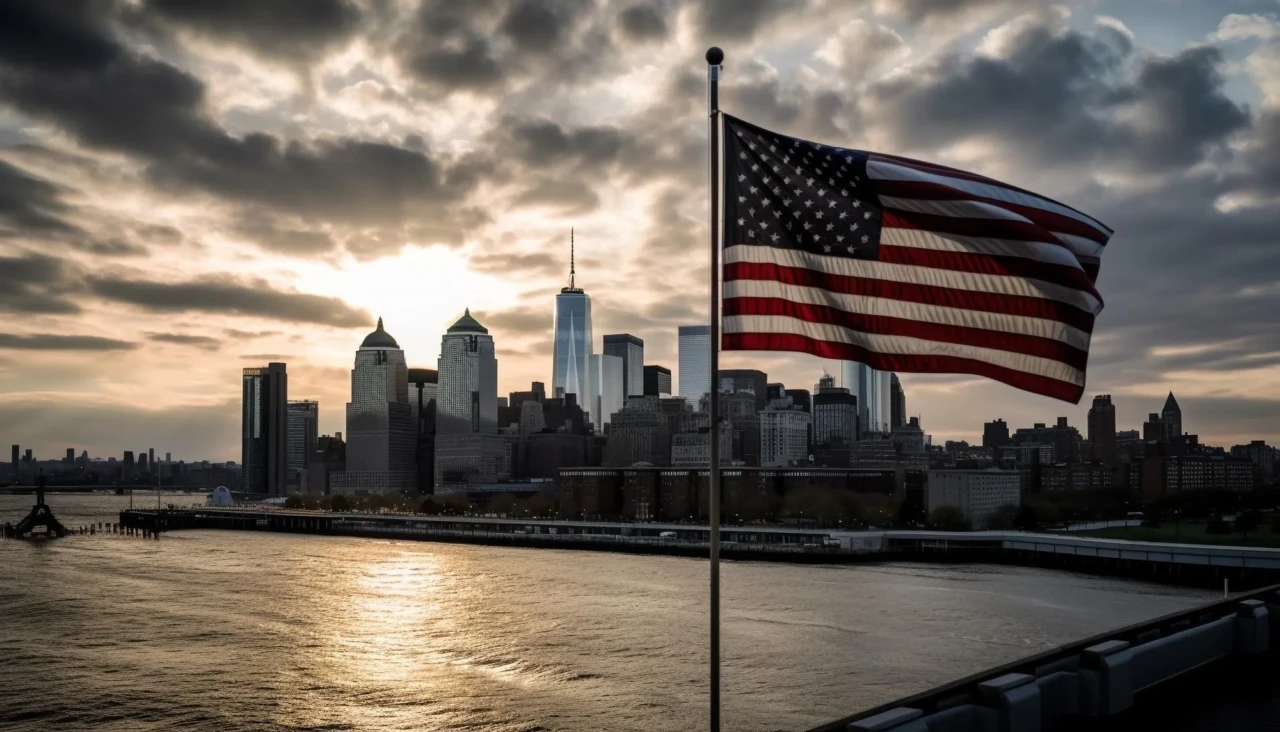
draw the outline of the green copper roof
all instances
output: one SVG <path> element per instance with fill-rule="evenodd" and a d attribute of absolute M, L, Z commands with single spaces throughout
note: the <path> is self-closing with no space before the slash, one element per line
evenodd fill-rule
<path fill-rule="evenodd" d="M 384 330 L 383 321 L 381 317 L 378 320 L 376 329 L 367 336 L 361 344 L 361 348 L 398 348 L 398 344 L 394 338 Z"/>
<path fill-rule="evenodd" d="M 448 328 L 447 332 L 451 333 L 458 332 L 475 332 L 487 334 L 488 330 L 484 327 L 469 314 L 469 307 L 460 319 Z"/>

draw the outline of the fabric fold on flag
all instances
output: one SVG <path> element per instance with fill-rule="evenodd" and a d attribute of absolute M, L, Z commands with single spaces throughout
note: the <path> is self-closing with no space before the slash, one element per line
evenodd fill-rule
<path fill-rule="evenodd" d="M 922 161 L 820 144 L 786 136 L 723 114 L 723 350 L 799 351 L 827 358 L 862 362 L 876 369 L 903 372 L 971 374 L 990 378 L 1020 389 L 1078 404 L 1083 393 L 1092 328 L 1104 304 L 1095 284 L 1101 255 L 1113 231 L 1090 216 L 1051 199 L 986 177 Z"/>

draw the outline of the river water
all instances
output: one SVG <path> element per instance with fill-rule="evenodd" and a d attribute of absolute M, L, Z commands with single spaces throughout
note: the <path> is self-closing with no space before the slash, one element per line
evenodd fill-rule
<path fill-rule="evenodd" d="M 706 729 L 706 562 L 692 559 L 245 532 L 190 531 L 169 533 L 159 541 L 100 535 L 41 542 L 0 541 L 0 729 L 237 730 L 311 730 L 680 731 Z M 724 729 L 754 731 L 804 729 L 1052 646 L 1213 599 L 1213 593 L 1051 571 L 984 565 L 883 564 L 827 567 L 729 561 L 723 567 Z M 53 495 L 47 500 L 66 525 L 113 520 L 129 498 L 105 495 Z M 33 501 L 30 496 L 0 496 L 0 521 L 17 521 Z M 202 498 L 176 495 L 163 502 L 184 503 Z M 155 505 L 153 493 L 134 498 L 141 505 Z"/>

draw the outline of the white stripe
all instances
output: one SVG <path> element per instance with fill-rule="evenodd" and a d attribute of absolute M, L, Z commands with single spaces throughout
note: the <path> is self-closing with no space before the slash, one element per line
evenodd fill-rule
<path fill-rule="evenodd" d="M 787 267 L 803 268 L 839 275 L 997 294 L 1049 299 L 1069 304 L 1095 315 L 1101 311 L 1103 305 L 1089 293 L 1067 287 L 1030 278 L 963 272 L 952 270 L 821 255 L 789 249 L 748 245 L 733 245 L 724 249 L 724 263 L 769 263 Z"/>
<path fill-rule="evenodd" d="M 1070 217 L 1097 229 L 1099 233 L 1109 238 L 1113 232 L 1092 218 L 1073 209 L 1037 196 L 992 184 L 923 171 L 877 158 L 873 155 L 867 161 L 867 175 L 874 179 L 937 183 L 978 196 L 1037 208 Z"/>
<path fill-rule="evenodd" d="M 880 202 L 885 208 L 958 218 L 998 219 L 1014 221 L 1036 225 L 1027 218 L 1015 212 L 987 202 L 968 200 L 946 200 L 912 199 L 881 195 Z"/>
<path fill-rule="evenodd" d="M 1061 362 L 1034 356 L 972 346 L 925 340 L 909 337 L 865 333 L 834 325 L 809 322 L 782 316 L 739 315 L 723 317 L 724 333 L 770 333 L 795 334 L 819 340 L 860 346 L 876 353 L 925 356 L 946 356 L 970 359 L 1081 386 L 1085 383 L 1085 372 Z"/>
<path fill-rule="evenodd" d="M 850 313 L 897 318 L 951 326 L 981 329 L 1044 338 L 1061 342 L 1085 351 L 1089 350 L 1090 334 L 1068 325 L 1045 319 L 925 304 L 886 298 L 880 298 L 834 292 L 819 288 L 792 285 L 774 281 L 752 280 L 730 280 L 723 283 L 725 300 L 737 297 L 774 298 L 811 305 L 832 307 Z"/>
<path fill-rule="evenodd" d="M 881 244 L 939 251 L 969 253 L 999 256 L 1011 256 L 1081 269 L 1081 265 L 1072 252 L 1062 245 L 1039 242 L 1027 242 L 985 237 L 975 237 L 911 229 L 887 227 L 881 231 Z"/>

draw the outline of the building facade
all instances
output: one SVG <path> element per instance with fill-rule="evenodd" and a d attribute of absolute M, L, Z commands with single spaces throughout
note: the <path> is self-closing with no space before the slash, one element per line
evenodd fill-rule
<path fill-rule="evenodd" d="M 950 506 L 958 509 L 974 530 L 985 529 L 996 510 L 1006 505 L 1018 506 L 1021 502 L 1020 479 L 1019 472 L 993 469 L 981 470 L 929 470 L 925 501 L 926 512 L 930 513 L 939 507 Z"/>
<path fill-rule="evenodd" d="M 624 358 L 607 354 L 591 355 L 589 362 L 591 382 L 595 391 L 589 410 L 598 432 L 602 432 L 605 425 L 609 424 L 613 414 L 621 409 L 625 402 L 625 383 Z"/>
<path fill-rule="evenodd" d="M 812 439 L 814 445 L 824 445 L 838 441 L 851 448 L 858 438 L 858 398 L 845 388 L 835 386 L 833 377 L 825 374 L 816 386 L 813 394 L 812 415 L 813 432 Z"/>
<path fill-rule="evenodd" d="M 710 393 L 711 385 L 710 362 L 710 325 L 678 326 L 678 380 L 679 396 L 683 398 L 696 409 L 702 397 Z"/>
<path fill-rule="evenodd" d="M 1002 447 L 1010 443 L 1010 434 L 1007 423 L 1000 417 L 995 420 L 984 424 L 984 428 L 982 446 L 989 449 L 994 449 Z"/>
<path fill-rule="evenodd" d="M 242 374 L 242 437 L 243 491 L 254 494 L 281 495 L 286 494 L 287 464 L 287 382 L 286 363 L 271 363 L 264 367 L 244 368 Z M 133 466 L 129 459 L 127 467 L 131 474 Z"/>
<path fill-rule="evenodd" d="M 643 392 L 644 396 L 666 397 L 672 395 L 672 381 L 671 372 L 668 368 L 658 365 L 644 365 L 643 370 Z"/>
<path fill-rule="evenodd" d="M 896 373 L 890 373 L 890 430 L 900 427 L 906 424 L 906 409 L 905 394 L 899 378 Z"/>
<path fill-rule="evenodd" d="M 641 463 L 657 466 L 669 466 L 671 451 L 671 431 L 660 400 L 655 397 L 629 397 L 624 408 L 612 416 L 610 431 L 603 455 L 603 465 L 623 467 Z"/>
<path fill-rule="evenodd" d="M 616 357 L 622 359 L 622 399 L 632 396 L 645 395 L 644 341 L 632 334 L 605 334 L 603 338 L 603 350 L 605 355 Z"/>
<path fill-rule="evenodd" d="M 787 467 L 794 461 L 807 459 L 812 415 L 792 403 L 790 398 L 772 401 L 760 414 L 760 443 L 762 467 Z"/>
<path fill-rule="evenodd" d="M 862 363 L 854 361 L 842 361 L 841 366 L 841 385 L 858 398 L 860 430 L 865 433 L 887 433 L 891 428 L 891 373 L 878 371 Z"/>
<path fill-rule="evenodd" d="M 380 318 L 374 331 L 367 335 L 356 353 L 351 379 L 351 400 L 346 406 L 346 469 L 344 474 L 332 476 L 331 485 L 335 492 L 358 493 L 381 493 L 411 490 L 414 485 L 416 431 L 408 395 L 408 371 L 403 350 L 386 330 Z"/>
<path fill-rule="evenodd" d="M 287 451 L 286 464 L 287 470 L 286 483 L 288 491 L 293 492 L 304 490 L 307 482 L 305 473 L 311 456 L 315 451 L 318 438 L 318 401 L 292 400 L 287 402 Z"/>
<path fill-rule="evenodd" d="M 435 486 L 443 485 L 447 477 L 450 484 L 459 481 L 461 476 L 470 475 L 475 482 L 492 482 L 494 475 L 510 475 L 510 445 L 498 434 L 497 363 L 493 338 L 483 326 L 471 316 L 468 309 L 460 319 L 448 328 L 442 339 L 438 370 L 436 418 Z M 499 464 L 505 457 L 506 465 Z"/>
<path fill-rule="evenodd" d="M 748 369 L 742 369 L 728 370 L 720 369 L 717 375 L 717 387 L 720 394 L 751 394 L 755 399 L 755 411 L 763 410 L 769 402 L 767 391 L 767 376 L 763 371 Z"/>
<path fill-rule="evenodd" d="M 408 371 L 410 407 L 415 428 L 415 491 L 420 494 L 429 494 L 434 492 L 434 458 L 436 427 L 436 412 L 438 393 L 438 370 L 411 367 Z"/>

